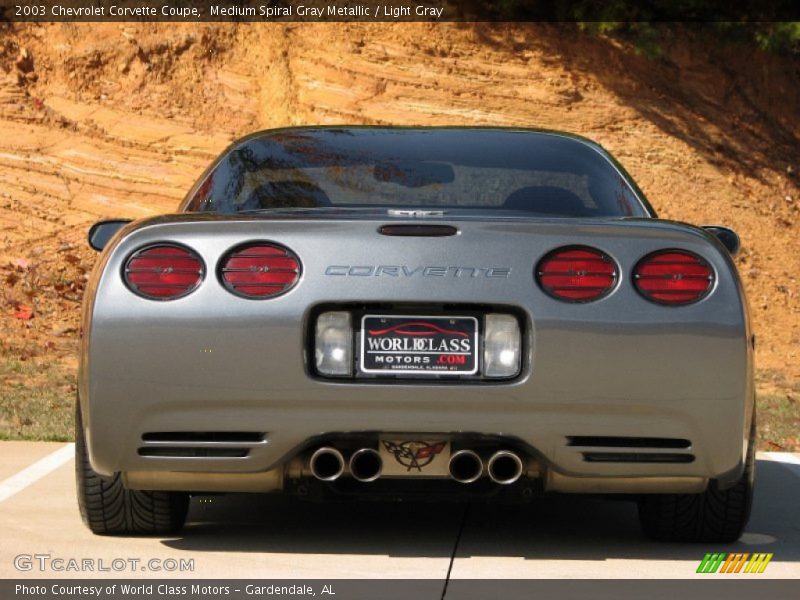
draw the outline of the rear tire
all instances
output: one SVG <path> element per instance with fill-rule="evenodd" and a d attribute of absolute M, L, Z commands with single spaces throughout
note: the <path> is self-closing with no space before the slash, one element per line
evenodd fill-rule
<path fill-rule="evenodd" d="M 750 516 L 753 495 L 755 467 L 755 420 L 754 416 L 750 433 L 744 473 L 734 486 L 724 490 L 719 489 L 716 481 L 711 481 L 707 490 L 699 494 L 660 494 L 645 496 L 639 501 L 639 516 L 642 529 L 647 536 L 658 541 L 724 543 L 736 541 L 742 534 Z"/>
<path fill-rule="evenodd" d="M 105 535 L 136 534 L 168 534 L 177 532 L 184 526 L 188 509 L 189 494 L 180 492 L 142 491 L 125 489 L 119 473 L 115 473 L 112 477 L 101 476 L 94 471 L 89 463 L 79 405 L 76 411 L 76 439 L 75 450 L 76 454 L 75 467 L 78 503 L 82 520 L 93 533 Z"/>

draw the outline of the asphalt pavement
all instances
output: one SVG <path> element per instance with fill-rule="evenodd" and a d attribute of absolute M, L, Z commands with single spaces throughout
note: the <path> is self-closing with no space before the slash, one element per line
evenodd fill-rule
<path fill-rule="evenodd" d="M 729 545 L 663 544 L 648 541 L 639 532 L 635 506 L 629 502 L 577 496 L 552 496 L 521 506 L 505 506 L 422 503 L 315 504 L 277 496 L 243 494 L 193 497 L 188 522 L 182 533 L 169 537 L 108 537 L 92 535 L 81 523 L 76 502 L 71 444 L 3 441 L 0 445 L 0 578 L 170 577 L 213 578 L 402 578 L 425 579 L 506 578 L 676 578 L 709 577 L 695 572 L 705 552 L 774 553 L 765 573 L 730 577 L 800 578 L 800 454 L 760 453 L 757 468 L 757 489 L 750 526 L 740 541 Z"/>

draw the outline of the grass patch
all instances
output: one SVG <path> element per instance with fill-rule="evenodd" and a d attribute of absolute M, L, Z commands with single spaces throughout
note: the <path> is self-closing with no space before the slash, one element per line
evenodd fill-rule
<path fill-rule="evenodd" d="M 796 452 L 800 451 L 800 402 L 791 395 L 783 394 L 765 394 L 757 396 L 758 450 L 777 451 L 789 451 Z"/>
<path fill-rule="evenodd" d="M 74 418 L 75 376 L 71 373 L 65 373 L 63 367 L 57 363 L 10 360 L 0 361 L 0 379 L 2 386 L 0 393 L 0 440 L 21 440 L 72 441 L 74 434 L 73 426 Z"/>

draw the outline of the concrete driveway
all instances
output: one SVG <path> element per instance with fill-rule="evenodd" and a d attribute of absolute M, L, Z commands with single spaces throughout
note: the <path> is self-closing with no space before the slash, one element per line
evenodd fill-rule
<path fill-rule="evenodd" d="M 227 578 L 405 578 L 425 579 L 506 578 L 667 578 L 710 577 L 694 573 L 705 552 L 769 552 L 775 555 L 763 575 L 732 575 L 727 577 L 800 578 L 800 459 L 799 455 L 768 453 L 759 456 L 754 511 L 747 533 L 735 544 L 719 546 L 658 544 L 645 540 L 640 533 L 633 503 L 584 497 L 554 496 L 523 507 L 447 504 L 410 504 L 316 505 L 279 497 L 248 495 L 194 497 L 187 526 L 179 536 L 164 538 L 92 536 L 80 522 L 75 497 L 71 445 L 27 442 L 1 442 L 0 447 L 0 525 L 4 537 L 0 553 L 0 578 L 160 577 Z M 95 571 L 79 572 L 54 569 L 54 559 L 89 559 Z M 181 561 L 192 566 L 180 571 Z"/>

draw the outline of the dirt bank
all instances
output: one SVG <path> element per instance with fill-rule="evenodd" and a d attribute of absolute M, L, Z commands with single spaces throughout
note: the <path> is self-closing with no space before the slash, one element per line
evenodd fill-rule
<path fill-rule="evenodd" d="M 800 256 L 798 240 L 800 208 L 800 65 L 741 46 L 721 47 L 694 32 L 667 36 L 662 60 L 645 59 L 621 42 L 579 34 L 572 28 L 553 25 L 304 24 L 232 25 L 45 24 L 0 29 L 0 277 L 4 283 L 0 330 L 6 408 L 0 414 L 0 429 L 8 435 L 37 435 L 37 417 L 27 415 L 25 403 L 32 396 L 60 416 L 69 404 L 76 350 L 78 305 L 85 275 L 94 258 L 83 243 L 86 227 L 101 216 L 141 216 L 171 209 L 213 156 L 233 138 L 256 129 L 295 124 L 342 123 L 520 125 L 568 130 L 596 139 L 614 153 L 637 180 L 661 216 L 698 224 L 723 223 L 739 230 L 745 247 L 738 261 L 752 307 L 758 339 L 759 389 L 788 413 L 800 395 Z M 772 436 L 774 444 L 799 446 L 792 426 Z"/>

